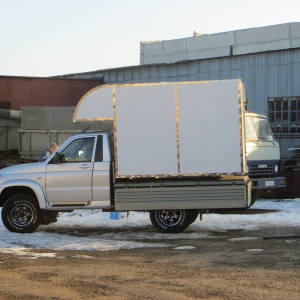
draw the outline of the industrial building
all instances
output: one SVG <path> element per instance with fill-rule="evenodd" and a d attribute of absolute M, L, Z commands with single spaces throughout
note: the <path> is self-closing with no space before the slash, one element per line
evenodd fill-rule
<path fill-rule="evenodd" d="M 0 76 L 0 109 L 13 110 L 19 111 L 22 107 L 31 106 L 75 106 L 84 94 L 91 89 L 102 84 L 102 80 L 96 79 L 83 80 L 81 79 L 53 78 L 29 77 L 7 76 Z"/>
<path fill-rule="evenodd" d="M 193 37 L 166 41 L 140 42 L 140 65 L 67 75 L 63 76 L 67 78 L 88 79 L 103 79 L 104 84 L 113 84 L 159 82 L 221 80 L 241 78 L 245 86 L 246 97 L 249 103 L 247 108 L 251 111 L 268 115 L 272 125 L 276 138 L 280 142 L 282 151 L 285 155 L 287 149 L 300 144 L 300 22 L 291 23 L 212 34 L 207 35 L 194 33 Z"/>
<path fill-rule="evenodd" d="M 91 89 L 102 84 L 102 80 L 94 79 L 85 80 L 81 79 L 53 78 L 28 77 L 6 76 L 0 76 L 0 159 L 7 159 L 18 158 L 21 153 L 21 142 L 26 139 L 26 145 L 30 145 L 35 150 L 42 146 L 44 150 L 48 145 L 44 137 L 50 136 L 51 134 L 40 135 L 37 144 L 33 146 L 27 134 L 18 134 L 22 124 L 23 129 L 28 129 L 27 123 L 27 119 L 39 119 L 41 122 L 35 122 L 35 127 L 30 129 L 43 130 L 57 129 L 54 125 L 61 119 L 62 124 L 67 123 L 64 119 L 68 117 L 72 121 L 72 115 L 74 108 L 82 96 Z M 5 165 L 0 161 L 0 169 Z M 68 124 L 68 129 L 75 129 Z M 28 110 L 24 110 L 27 106 L 31 108 Z M 28 146 L 28 152 L 33 150 Z M 55 113 L 57 109 L 60 114 Z M 21 122 L 21 114 L 23 116 Z M 23 112 L 20 112 L 23 107 Z M 28 116 L 30 112 L 32 115 Z M 26 118 L 26 125 L 24 122 Z"/>
<path fill-rule="evenodd" d="M 74 106 L 85 92 L 94 87 L 101 84 L 147 83 L 156 82 L 197 81 L 235 79 L 239 78 L 243 81 L 249 110 L 267 115 L 271 122 L 276 139 L 280 142 L 282 153 L 287 155 L 287 149 L 300 145 L 300 22 L 296 22 L 213 34 L 201 34 L 194 32 L 193 36 L 180 39 L 140 43 L 140 65 L 109 69 L 44 78 L 0 76 L 0 109 L 7 109 L 20 110 L 22 106 Z"/>

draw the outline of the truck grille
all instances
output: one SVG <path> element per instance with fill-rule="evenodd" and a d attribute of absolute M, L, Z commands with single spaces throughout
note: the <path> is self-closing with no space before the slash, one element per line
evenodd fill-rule
<path fill-rule="evenodd" d="M 274 175 L 274 166 L 272 165 L 267 165 L 263 167 L 259 167 L 258 165 L 251 165 L 253 166 L 249 166 L 249 176 L 270 176 Z"/>

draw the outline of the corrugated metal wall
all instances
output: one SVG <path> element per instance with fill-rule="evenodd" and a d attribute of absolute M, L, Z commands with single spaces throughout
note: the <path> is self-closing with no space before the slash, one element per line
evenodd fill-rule
<path fill-rule="evenodd" d="M 246 97 L 249 101 L 249 109 L 255 112 L 267 114 L 267 97 L 300 96 L 300 48 L 296 49 L 282 50 L 236 56 L 232 56 L 201 60 L 188 61 L 171 64 L 160 64 L 137 66 L 113 69 L 102 70 L 91 72 L 67 75 L 64 77 L 71 78 L 81 78 L 87 79 L 98 78 L 103 76 L 105 84 L 110 84 L 158 82 L 187 81 L 219 80 L 234 79 L 241 78 L 245 86 L 246 93 Z"/>

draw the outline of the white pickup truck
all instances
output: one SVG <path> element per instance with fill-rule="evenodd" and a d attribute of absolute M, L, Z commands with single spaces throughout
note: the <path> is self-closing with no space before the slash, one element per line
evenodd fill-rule
<path fill-rule="evenodd" d="M 175 83 L 101 86 L 86 94 L 80 101 L 75 110 L 74 121 L 97 120 L 113 120 L 115 130 L 109 131 L 76 134 L 67 140 L 44 162 L 20 165 L 2 169 L 0 173 L 0 201 L 2 222 L 12 232 L 27 233 L 34 232 L 40 224 L 48 224 L 55 221 L 58 212 L 79 209 L 101 209 L 105 211 L 149 211 L 152 224 L 159 232 L 172 233 L 182 232 L 194 221 L 202 210 L 219 209 L 248 208 L 251 202 L 251 182 L 247 175 L 243 86 L 240 80 L 224 81 Z"/>

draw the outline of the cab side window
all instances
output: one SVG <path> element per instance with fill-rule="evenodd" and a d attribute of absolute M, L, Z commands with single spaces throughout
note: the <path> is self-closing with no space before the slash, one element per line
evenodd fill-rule
<path fill-rule="evenodd" d="M 95 142 L 95 138 L 89 138 L 91 137 L 87 138 L 80 138 L 73 141 L 60 153 L 62 162 L 68 163 L 75 162 L 91 162 L 92 160 L 94 149 Z"/>

